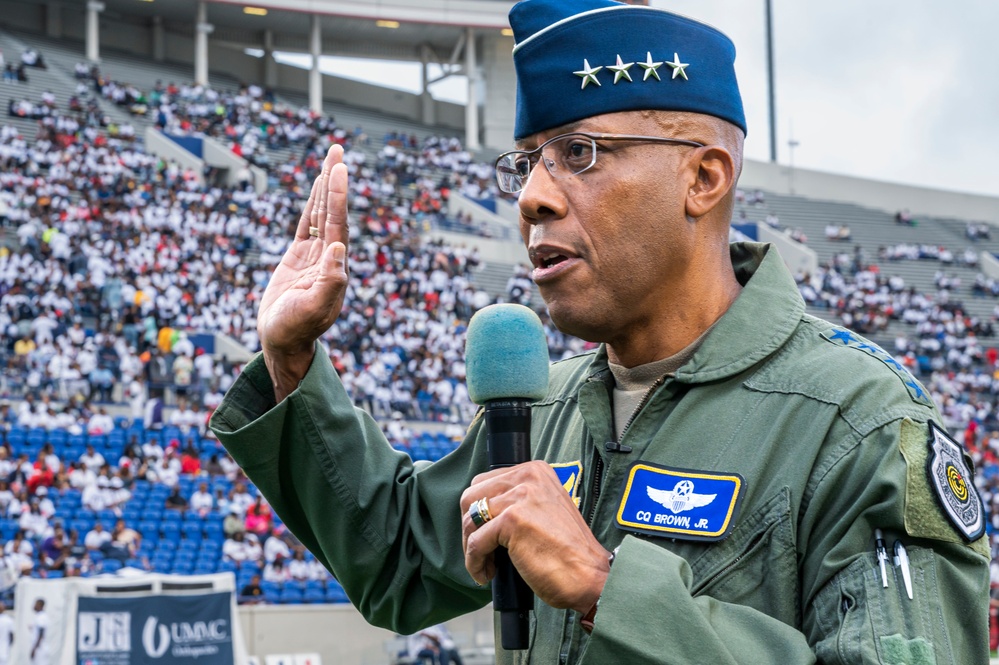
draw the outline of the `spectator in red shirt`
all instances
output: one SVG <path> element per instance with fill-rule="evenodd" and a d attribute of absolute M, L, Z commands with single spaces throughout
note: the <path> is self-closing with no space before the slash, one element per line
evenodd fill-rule
<path fill-rule="evenodd" d="M 196 475 L 200 473 L 201 467 L 200 459 L 197 451 L 193 446 L 189 445 L 184 451 L 181 458 L 181 472 L 184 474 L 189 474 Z"/>

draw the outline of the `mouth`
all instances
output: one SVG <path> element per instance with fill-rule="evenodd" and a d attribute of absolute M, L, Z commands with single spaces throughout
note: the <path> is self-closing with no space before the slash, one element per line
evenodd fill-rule
<path fill-rule="evenodd" d="M 529 256 L 534 267 L 532 277 L 535 283 L 540 283 L 556 276 L 580 260 L 576 254 L 565 248 L 541 245 L 529 249 Z"/>

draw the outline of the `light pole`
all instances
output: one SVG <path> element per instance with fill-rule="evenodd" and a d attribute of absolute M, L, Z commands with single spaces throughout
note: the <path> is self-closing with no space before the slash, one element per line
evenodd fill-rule
<path fill-rule="evenodd" d="M 766 40 L 767 58 L 768 78 L 769 112 L 770 156 L 770 162 L 776 163 L 777 159 L 776 115 L 775 108 L 775 89 L 773 35 L 772 0 L 765 0 L 766 18 Z"/>

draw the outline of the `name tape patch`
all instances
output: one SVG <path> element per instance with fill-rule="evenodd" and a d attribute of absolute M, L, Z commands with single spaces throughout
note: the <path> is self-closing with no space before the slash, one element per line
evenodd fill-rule
<path fill-rule="evenodd" d="M 581 479 L 583 469 L 580 460 L 568 463 L 554 463 L 550 465 L 555 472 L 563 486 L 573 500 L 578 508 L 580 501 L 578 491 Z"/>
<path fill-rule="evenodd" d="M 927 468 L 931 486 L 944 512 L 964 538 L 971 542 L 981 537 L 985 530 L 984 510 L 981 499 L 974 485 L 971 471 L 965 461 L 961 446 L 934 422 L 930 420 L 929 425 L 930 432 L 929 443 L 931 453 L 928 460 Z"/>
<path fill-rule="evenodd" d="M 745 481 L 738 473 L 715 473 L 666 467 L 639 461 L 629 471 L 616 520 L 619 529 L 679 539 L 714 541 L 724 539 L 731 530 L 742 499 Z"/>

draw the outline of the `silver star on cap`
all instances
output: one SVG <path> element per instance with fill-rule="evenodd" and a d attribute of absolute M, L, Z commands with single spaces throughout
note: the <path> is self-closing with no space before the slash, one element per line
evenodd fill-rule
<path fill-rule="evenodd" d="M 632 62 L 628 63 L 623 63 L 621 56 L 618 53 L 616 61 L 616 65 L 613 65 L 606 67 L 610 70 L 614 72 L 614 79 L 613 83 L 616 85 L 621 78 L 626 78 L 629 82 L 633 82 L 628 70 L 636 63 Z"/>
<path fill-rule="evenodd" d="M 665 63 L 661 62 L 654 62 L 650 52 L 647 52 L 647 59 L 644 63 L 642 62 L 636 63 L 644 70 L 643 81 L 647 80 L 650 76 L 654 76 L 657 80 L 661 80 L 657 70 Z"/>
<path fill-rule="evenodd" d="M 582 77 L 582 84 L 581 89 L 585 89 L 590 82 L 595 83 L 598 87 L 601 85 L 596 76 L 597 73 L 603 69 L 603 66 L 599 66 L 591 68 L 587 59 L 584 59 L 584 66 L 583 70 L 572 72 L 576 75 Z"/>
<path fill-rule="evenodd" d="M 674 62 L 666 61 L 665 64 L 673 68 L 672 79 L 676 79 L 678 75 L 683 77 L 685 80 L 689 80 L 684 68 L 689 67 L 689 63 L 681 63 L 678 54 L 674 52 Z"/>

